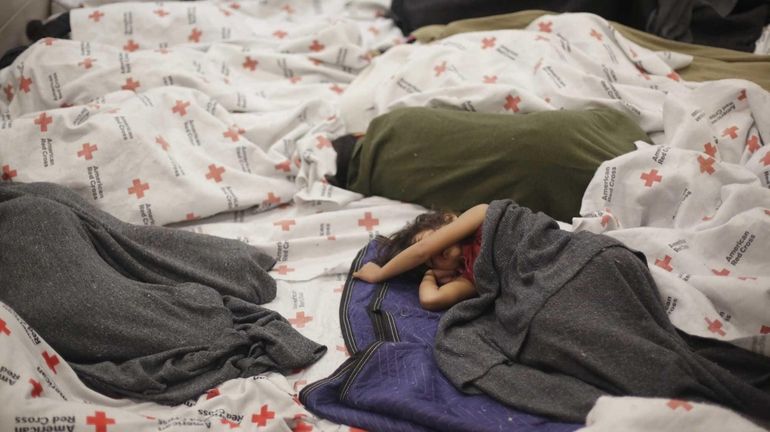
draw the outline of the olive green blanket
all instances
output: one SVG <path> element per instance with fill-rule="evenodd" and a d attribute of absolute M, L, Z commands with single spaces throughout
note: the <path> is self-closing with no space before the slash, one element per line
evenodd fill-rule
<path fill-rule="evenodd" d="M 511 198 L 521 205 L 563 221 L 569 221 L 578 214 L 584 191 L 599 165 L 604 161 L 634 150 L 636 140 L 650 141 L 647 135 L 629 118 L 622 113 L 608 108 L 548 111 L 517 115 L 481 113 L 431 108 L 402 108 L 380 116 L 372 121 L 365 136 L 355 144 L 348 166 L 347 188 L 365 195 L 377 195 L 422 205 L 429 208 L 462 211 L 480 203 L 487 203 L 496 199 Z"/>
<path fill-rule="evenodd" d="M 692 64 L 677 71 L 684 80 L 697 82 L 722 79 L 745 79 L 754 82 L 770 92 L 770 55 L 757 55 L 745 52 L 686 43 L 669 40 L 617 23 L 609 21 L 617 31 L 630 41 L 653 51 L 671 51 L 693 56 Z M 541 16 L 553 13 L 540 10 L 529 10 L 520 12 L 456 21 L 446 25 L 432 25 L 420 28 L 411 34 L 421 42 L 426 43 L 460 33 L 490 30 L 515 29 L 522 29 Z"/>

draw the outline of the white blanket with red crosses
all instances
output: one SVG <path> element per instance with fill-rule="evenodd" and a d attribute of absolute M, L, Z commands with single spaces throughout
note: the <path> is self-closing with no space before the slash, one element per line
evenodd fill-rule
<path fill-rule="evenodd" d="M 769 274 L 761 258 L 768 255 L 768 178 L 770 126 L 768 93 L 742 80 L 700 84 L 682 82 L 675 70 L 690 63 L 686 55 L 648 51 L 624 39 L 598 17 L 584 14 L 544 16 L 525 30 L 461 34 L 430 45 L 401 45 L 372 60 L 371 50 L 400 43 L 404 39 L 392 22 L 381 17 L 387 2 L 291 0 L 116 3 L 106 0 L 85 0 L 95 8 L 72 11 L 73 41 L 44 39 L 25 52 L 12 66 L 0 71 L 0 175 L 3 181 L 52 181 L 69 186 L 119 218 L 139 224 L 179 223 L 178 228 L 242 240 L 277 258 L 278 298 L 267 306 L 281 312 L 300 332 L 330 348 L 318 363 L 285 377 L 275 374 L 227 382 L 197 399 L 175 408 L 110 399 L 88 390 L 49 346 L 6 307 L 0 308 L 0 429 L 116 431 L 231 430 L 355 431 L 312 416 L 292 400 L 302 386 L 329 375 L 347 356 L 338 321 L 339 295 L 353 256 L 373 235 L 390 233 L 421 212 L 421 207 L 366 197 L 325 184 L 322 176 L 335 170 L 330 140 L 345 133 L 364 131 L 371 118 L 399 106 L 439 106 L 509 114 L 607 104 L 628 113 L 659 143 L 603 164 L 586 193 L 582 215 L 572 227 L 611 234 L 646 253 L 672 321 L 685 332 L 725 340 L 768 355 L 766 312 Z M 631 398 L 602 398 L 587 419 L 587 430 L 676 431 L 719 425 L 725 430 L 753 430 L 751 425 L 734 413 L 716 407 L 683 401 Z"/>

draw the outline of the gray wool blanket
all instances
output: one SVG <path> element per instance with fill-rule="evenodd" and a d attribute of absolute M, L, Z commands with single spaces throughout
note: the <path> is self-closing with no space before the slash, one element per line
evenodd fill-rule
<path fill-rule="evenodd" d="M 314 363 L 327 349 L 299 334 L 282 315 L 257 305 L 271 301 L 276 295 L 276 283 L 267 272 L 274 264 L 273 258 L 242 242 L 160 227 L 146 227 L 127 224 L 97 209 L 66 188 L 48 183 L 16 184 L 0 184 L 0 300 L 11 306 L 70 364 L 85 384 L 105 394 L 173 405 L 184 402 L 229 379 L 254 375 L 271 370 L 286 371 Z"/>
<path fill-rule="evenodd" d="M 678 333 L 665 313 L 649 270 L 643 258 L 610 237 L 584 232 L 573 233 L 560 230 L 554 221 L 541 213 L 535 214 L 509 200 L 492 202 L 482 228 L 482 247 L 474 268 L 478 297 L 459 303 L 446 312 L 439 325 L 434 351 L 439 367 L 455 386 L 469 393 L 483 392 L 506 404 L 529 412 L 581 423 L 601 395 L 657 397 L 704 401 L 725 405 L 766 424 L 770 419 L 770 359 L 724 343 L 696 338 Z"/>

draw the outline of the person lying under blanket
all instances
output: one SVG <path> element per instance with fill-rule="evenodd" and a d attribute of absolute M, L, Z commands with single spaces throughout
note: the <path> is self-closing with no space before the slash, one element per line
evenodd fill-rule
<path fill-rule="evenodd" d="M 439 323 L 433 352 L 440 369 L 458 389 L 471 393 L 483 392 L 501 402 L 528 412 L 580 423 L 601 395 L 655 397 L 707 401 L 728 406 L 768 426 L 770 422 L 770 359 L 721 341 L 701 339 L 678 332 L 668 319 L 644 257 L 611 237 L 593 233 L 563 231 L 551 217 L 531 211 L 507 199 L 475 206 L 458 216 L 444 213 L 422 216 L 381 244 L 378 262 L 367 263 L 351 275 L 369 283 L 379 283 L 425 265 L 419 292 L 420 303 L 428 309 L 447 309 Z"/>
<path fill-rule="evenodd" d="M 366 195 L 375 195 L 418 204 L 431 208 L 462 212 L 478 204 L 504 198 L 511 198 L 520 204 L 563 221 L 569 221 L 578 214 L 584 192 L 599 165 L 603 162 L 636 149 L 634 141 L 652 142 L 646 133 L 625 114 L 609 108 L 546 111 L 519 115 L 482 113 L 418 107 L 397 109 L 374 119 L 361 139 L 348 135 L 335 139 L 332 144 L 337 152 L 337 171 L 334 177 L 327 177 L 330 183 Z"/>
<path fill-rule="evenodd" d="M 104 394 L 178 406 L 231 378 L 253 376 L 273 369 L 283 372 L 313 364 L 327 349 L 303 336 L 279 313 L 260 306 L 276 297 L 276 281 L 267 273 L 276 260 L 243 242 L 168 228 L 127 224 L 92 206 L 72 190 L 50 183 L 0 183 L 0 300 L 10 306 L 66 360 L 86 385 Z"/>

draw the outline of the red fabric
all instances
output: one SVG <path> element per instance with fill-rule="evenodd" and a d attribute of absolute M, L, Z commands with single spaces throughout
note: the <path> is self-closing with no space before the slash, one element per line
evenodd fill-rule
<path fill-rule="evenodd" d="M 464 267 L 460 276 L 465 278 L 475 284 L 475 280 L 473 272 L 474 263 L 479 254 L 481 247 L 482 231 L 480 226 L 476 231 L 473 236 L 469 238 L 461 244 L 464 263 Z"/>

